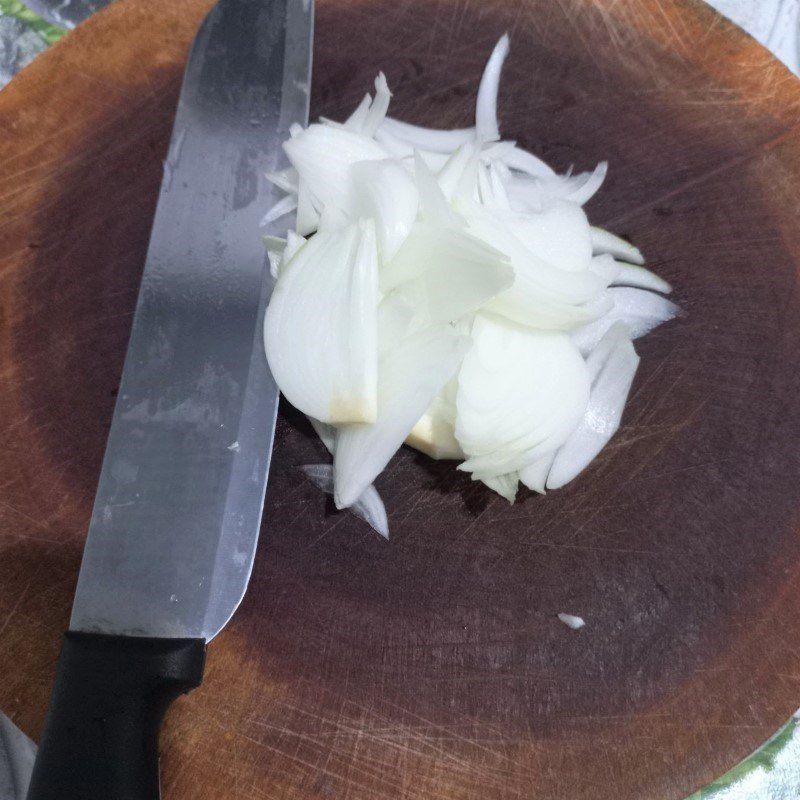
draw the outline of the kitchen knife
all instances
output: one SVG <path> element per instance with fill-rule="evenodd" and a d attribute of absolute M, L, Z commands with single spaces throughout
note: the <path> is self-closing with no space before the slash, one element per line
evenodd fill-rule
<path fill-rule="evenodd" d="M 275 198 L 264 173 L 281 165 L 281 145 L 293 122 L 307 122 L 313 15 L 313 0 L 221 0 L 202 24 L 190 54 L 182 88 L 118 396 L 81 567 L 69 630 L 65 635 L 44 731 L 28 794 L 29 800 L 152 800 L 158 797 L 158 728 L 169 701 L 201 683 L 206 645 L 225 625 L 241 601 L 249 579 L 259 531 L 279 394 L 268 370 L 262 344 L 262 320 L 271 286 L 258 224 Z"/>

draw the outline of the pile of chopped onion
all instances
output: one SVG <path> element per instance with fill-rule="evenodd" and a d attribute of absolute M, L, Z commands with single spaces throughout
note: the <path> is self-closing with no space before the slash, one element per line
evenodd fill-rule
<path fill-rule="evenodd" d="M 457 467 L 513 503 L 520 482 L 536 492 L 559 488 L 582 472 L 615 433 L 639 362 L 631 341 L 676 315 L 678 308 L 663 296 L 671 286 L 644 267 L 641 251 L 612 233 L 591 226 L 582 207 L 600 188 L 608 167 L 604 161 L 589 173 L 560 175 L 535 156 L 500 138 L 496 106 L 501 69 L 509 47 L 506 35 L 496 45 L 479 84 L 474 127 L 447 131 L 422 128 L 387 117 L 391 95 L 384 74 L 377 75 L 374 96 L 367 95 L 344 123 L 323 119 L 303 129 L 297 125 L 284 145 L 291 167 L 268 177 L 287 194 L 265 217 L 265 225 L 296 211 L 296 228 L 284 239 L 265 237 L 275 286 L 265 317 L 265 346 L 271 370 L 286 399 L 308 416 L 333 457 L 333 464 L 303 467 L 310 479 L 388 537 L 385 511 L 372 482 L 404 442 L 433 458 L 460 460 Z"/>

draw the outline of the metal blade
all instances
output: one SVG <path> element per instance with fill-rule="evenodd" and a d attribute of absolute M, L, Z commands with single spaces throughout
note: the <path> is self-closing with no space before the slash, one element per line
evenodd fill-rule
<path fill-rule="evenodd" d="M 71 623 L 72 630 L 143 636 L 211 638 L 224 626 L 242 599 L 250 574 L 259 530 L 279 394 L 267 368 L 262 341 L 262 318 L 270 288 L 259 221 L 276 198 L 263 174 L 281 165 L 281 146 L 291 123 L 307 121 L 313 11 L 312 0 L 222 0 L 206 19 L 195 40 L 187 66 L 121 382 L 79 578 Z"/>

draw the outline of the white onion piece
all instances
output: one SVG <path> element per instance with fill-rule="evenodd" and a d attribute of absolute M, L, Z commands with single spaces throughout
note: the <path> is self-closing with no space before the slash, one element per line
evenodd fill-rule
<path fill-rule="evenodd" d="M 589 465 L 618 430 L 623 411 L 639 362 L 630 338 L 617 341 L 600 370 L 592 386 L 588 406 L 583 420 L 557 453 L 547 479 L 547 489 L 558 489 L 573 479 Z M 614 337 L 617 329 L 612 329 L 609 333 Z"/>
<path fill-rule="evenodd" d="M 456 415 L 456 399 L 458 387 L 457 373 L 443 388 L 433 400 L 423 415 L 409 434 L 405 443 L 437 460 L 448 459 L 464 459 L 464 454 L 455 438 L 454 428 Z M 456 325 L 457 332 L 469 335 L 470 325 Z"/>
<path fill-rule="evenodd" d="M 632 244 L 610 232 L 598 227 L 591 226 L 591 238 L 594 255 L 603 254 L 609 254 L 616 258 L 635 264 L 642 265 L 645 261 L 641 251 Z"/>
<path fill-rule="evenodd" d="M 384 505 L 375 487 L 370 484 L 348 510 L 366 522 L 380 535 L 385 539 L 389 538 L 388 519 Z M 334 470 L 332 465 L 328 464 L 301 465 L 300 470 L 319 488 L 329 494 L 334 495 Z"/>
<path fill-rule="evenodd" d="M 500 78 L 503 64 L 509 52 L 509 39 L 508 34 L 504 34 L 497 43 L 484 69 L 479 86 L 476 104 L 476 136 L 479 142 L 495 141 L 500 138 L 497 114 L 497 101 Z"/>
<path fill-rule="evenodd" d="M 577 203 L 557 199 L 547 210 L 540 213 L 527 215 L 514 224 L 513 231 L 520 241 L 541 259 L 558 268 L 569 271 L 582 271 L 588 269 L 592 255 L 590 228 L 585 212 Z"/>
<path fill-rule="evenodd" d="M 563 198 L 582 205 L 589 201 L 601 187 L 607 174 L 608 168 L 608 163 L 604 161 L 599 163 L 595 169 L 590 173 L 584 173 L 574 176 L 568 179 L 569 191 L 562 195 Z"/>
<path fill-rule="evenodd" d="M 405 440 L 406 444 L 436 460 L 459 460 L 464 458 L 464 454 L 455 436 L 453 423 L 436 412 L 428 410 L 424 413 L 411 430 Z"/>
<path fill-rule="evenodd" d="M 636 287 L 666 294 L 672 292 L 672 286 L 666 281 L 651 271 L 643 267 L 638 265 L 616 262 L 619 268 L 618 273 L 612 284 L 614 286 L 623 286 Z"/>
<path fill-rule="evenodd" d="M 389 279 L 399 281 L 402 276 L 398 267 L 404 265 L 411 269 L 422 270 L 411 279 L 399 283 L 392 293 L 404 300 L 406 304 L 414 308 L 423 320 L 429 323 L 454 322 L 479 309 L 492 299 L 511 287 L 514 282 L 514 271 L 505 257 L 460 231 L 439 232 L 437 243 L 413 256 L 414 249 L 419 246 L 416 238 L 404 246 L 402 255 L 386 278 L 382 274 L 381 287 L 385 287 Z"/>
<path fill-rule="evenodd" d="M 592 386 L 613 352 L 620 346 L 632 340 L 630 330 L 623 322 L 615 322 L 586 357 L 586 364 L 590 379 Z"/>
<path fill-rule="evenodd" d="M 530 463 L 519 471 L 519 479 L 526 487 L 540 494 L 545 494 L 547 477 L 556 455 L 556 451 L 540 456 L 537 460 Z"/>
<path fill-rule="evenodd" d="M 510 211 L 511 207 L 505 180 L 496 162 L 489 162 L 489 179 L 494 199 L 495 207 Z"/>
<path fill-rule="evenodd" d="M 272 222 L 293 211 L 297 208 L 298 201 L 296 196 L 292 195 L 287 195 L 275 203 L 264 216 L 261 221 L 261 226 L 265 226 Z"/>
<path fill-rule="evenodd" d="M 501 294 L 486 304 L 485 310 L 536 330 L 570 332 L 584 327 L 601 317 L 613 307 L 613 301 L 608 297 L 602 297 L 602 302 L 598 303 L 594 302 L 574 305 L 541 296 L 536 286 L 527 286 L 519 280 L 511 289 Z"/>
<path fill-rule="evenodd" d="M 456 438 L 469 458 L 458 468 L 466 471 L 498 475 L 517 470 L 563 443 L 583 416 L 588 399 L 589 381 L 585 363 L 567 335 L 550 332 L 538 332 L 488 315 L 478 314 L 472 332 L 473 346 L 464 360 L 459 376 L 457 399 Z"/>
<path fill-rule="evenodd" d="M 385 293 L 432 270 L 455 273 L 461 264 L 470 264 L 478 271 L 497 272 L 508 259 L 504 254 L 463 230 L 443 228 L 423 223 L 417 223 L 391 262 L 383 266 L 380 275 L 380 289 Z M 507 266 L 500 271 L 503 277 L 513 274 Z"/>
<path fill-rule="evenodd" d="M 379 356 L 388 351 L 412 332 L 419 329 L 419 317 L 415 308 L 403 297 L 394 293 L 390 293 L 382 298 L 378 308 L 377 317 L 378 339 L 378 350 Z"/>
<path fill-rule="evenodd" d="M 271 236 L 264 236 L 262 240 L 265 246 L 267 253 L 271 278 L 277 278 L 280 268 L 282 257 L 288 240 L 279 237 Z"/>
<path fill-rule="evenodd" d="M 375 80 L 375 97 L 364 120 L 362 127 L 362 132 L 368 136 L 373 137 L 378 128 L 384 120 L 390 103 L 391 95 L 385 76 L 383 72 L 379 72 Z"/>
<path fill-rule="evenodd" d="M 454 374 L 470 344 L 467 338 L 451 334 L 447 326 L 436 326 L 408 337 L 382 356 L 379 364 L 378 409 L 376 422 L 372 424 L 342 425 L 338 430 L 334 459 L 335 475 L 335 501 L 338 508 L 350 506 L 383 469 L 443 386 Z"/>
<path fill-rule="evenodd" d="M 310 193 L 323 207 L 329 205 L 347 214 L 352 208 L 353 197 L 350 167 L 357 162 L 367 160 L 381 160 L 388 156 L 386 150 L 373 139 L 362 134 L 319 124 L 312 124 L 300 134 L 284 143 L 284 149 L 293 167 L 297 170 L 300 180 L 300 190 L 304 185 Z"/>
<path fill-rule="evenodd" d="M 295 256 L 302 246 L 306 244 L 307 239 L 290 230 L 287 232 L 286 245 L 283 254 L 283 258 L 286 264 Z"/>
<path fill-rule="evenodd" d="M 275 286 L 265 317 L 264 329 L 267 357 L 274 377 L 289 402 L 308 415 L 327 423 L 370 422 L 377 417 L 377 250 L 373 222 L 367 219 L 339 231 L 321 231 L 309 240 L 283 268 Z"/>
<path fill-rule="evenodd" d="M 611 256 L 605 253 L 604 255 L 592 256 L 589 263 L 589 269 L 603 279 L 607 285 L 612 285 L 618 278 L 622 271 L 622 265 Z"/>
<path fill-rule="evenodd" d="M 511 168 L 538 178 L 551 178 L 556 176 L 555 171 L 545 162 L 531 153 L 515 146 L 510 148 L 504 153 L 500 155 L 501 161 Z"/>
<path fill-rule="evenodd" d="M 439 171 L 436 177 L 439 185 L 446 200 L 452 202 L 468 168 L 473 163 L 478 164 L 476 147 L 472 142 L 463 145 L 450 156 L 445 164 Z"/>
<path fill-rule="evenodd" d="M 537 257 L 520 242 L 508 226 L 494 218 L 481 218 L 469 217 L 469 228 L 478 238 L 489 243 L 510 257 L 515 276 L 514 286 L 489 302 L 485 309 L 521 324 L 545 330 L 568 331 L 587 324 L 608 311 L 612 305 L 610 298 L 601 297 L 608 282 L 589 270 L 569 271 L 553 267 Z"/>
<path fill-rule="evenodd" d="M 333 455 L 335 444 L 336 428 L 332 425 L 320 421 L 308 415 L 307 417 L 318 436 L 328 451 Z"/>
<path fill-rule="evenodd" d="M 351 172 L 355 199 L 353 205 L 356 216 L 375 219 L 379 254 L 383 262 L 391 261 L 408 235 L 417 215 L 419 204 L 419 195 L 415 184 L 409 172 L 395 160 L 386 159 L 378 161 L 365 161 L 352 165 Z"/>
<path fill-rule="evenodd" d="M 311 194 L 305 181 L 300 180 L 298 188 L 296 221 L 295 222 L 296 232 L 302 236 L 308 236 L 316 230 L 319 223 L 319 214 Z"/>
<path fill-rule="evenodd" d="M 582 617 L 564 613 L 560 613 L 556 615 L 561 622 L 573 630 L 577 630 L 585 626 L 585 622 Z"/>
<path fill-rule="evenodd" d="M 383 124 L 376 132 L 374 138 L 393 158 L 406 159 L 413 157 L 415 147 L 407 142 L 393 135 L 390 130 L 386 129 Z"/>
<path fill-rule="evenodd" d="M 481 480 L 486 486 L 500 495 L 513 504 L 516 497 L 519 480 L 519 472 L 512 472 L 503 475 L 479 477 L 473 473 L 473 479 Z"/>
<path fill-rule="evenodd" d="M 414 158 L 414 172 L 419 193 L 419 208 L 421 218 L 428 223 L 445 227 L 463 227 L 465 223 L 452 207 L 443 192 L 432 170 L 426 163 L 419 151 L 415 151 Z"/>
<path fill-rule="evenodd" d="M 346 129 L 358 133 L 362 132 L 364 124 L 373 101 L 371 95 L 366 93 L 356 108 L 341 126 Z M 321 118 L 321 122 L 339 127 L 339 125 L 326 118 Z"/>
<path fill-rule="evenodd" d="M 435 152 L 449 154 L 465 143 L 475 141 L 476 137 L 475 127 L 445 130 L 422 127 L 403 122 L 387 116 L 378 128 L 377 135 L 386 132 L 394 139 L 406 143 L 411 149 L 415 148 Z"/>
<path fill-rule="evenodd" d="M 614 323 L 622 321 L 630 330 L 631 338 L 635 339 L 649 332 L 659 325 L 679 315 L 680 307 L 661 295 L 642 289 L 626 287 L 612 287 L 604 292 L 604 299 L 610 300 L 611 308 L 603 315 L 589 324 L 576 329 L 571 334 L 573 340 L 583 354 L 590 352 Z"/>
<path fill-rule="evenodd" d="M 286 192 L 296 194 L 298 190 L 298 184 L 299 178 L 297 173 L 293 166 L 285 169 L 266 173 L 265 176 L 272 184 Z"/>

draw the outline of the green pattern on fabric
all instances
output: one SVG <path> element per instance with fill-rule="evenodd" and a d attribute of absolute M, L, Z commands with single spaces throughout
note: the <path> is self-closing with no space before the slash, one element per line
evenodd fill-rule
<path fill-rule="evenodd" d="M 31 29 L 48 45 L 54 43 L 66 33 L 65 29 L 47 22 L 25 6 L 20 0 L 0 0 L 0 14 L 14 17 L 28 24 Z"/>

